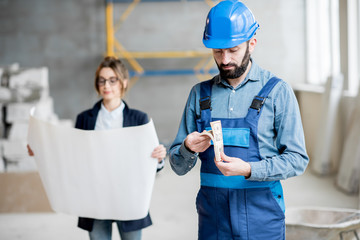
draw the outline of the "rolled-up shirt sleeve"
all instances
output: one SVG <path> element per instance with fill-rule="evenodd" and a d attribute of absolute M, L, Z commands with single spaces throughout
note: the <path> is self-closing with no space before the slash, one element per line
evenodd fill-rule
<path fill-rule="evenodd" d="M 173 143 L 170 148 L 169 155 L 170 163 L 172 168 L 176 174 L 180 175 L 184 175 L 194 167 L 196 163 L 198 157 L 198 153 L 194 153 L 188 150 L 185 146 L 184 141 L 187 135 L 197 130 L 196 125 L 196 93 L 195 86 L 191 91 L 184 110 L 177 135 Z"/>

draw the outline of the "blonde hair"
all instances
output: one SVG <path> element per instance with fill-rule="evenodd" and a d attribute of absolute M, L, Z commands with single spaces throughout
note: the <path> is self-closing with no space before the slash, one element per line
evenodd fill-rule
<path fill-rule="evenodd" d="M 101 69 L 107 67 L 112 69 L 119 80 L 120 83 L 122 87 L 121 90 L 121 95 L 122 97 L 125 93 L 127 89 L 125 82 L 129 80 L 129 73 L 127 69 L 121 60 L 115 57 L 110 56 L 106 56 L 103 60 L 98 67 L 95 73 L 95 88 L 98 94 L 99 94 L 99 85 L 98 87 L 99 76 Z"/>

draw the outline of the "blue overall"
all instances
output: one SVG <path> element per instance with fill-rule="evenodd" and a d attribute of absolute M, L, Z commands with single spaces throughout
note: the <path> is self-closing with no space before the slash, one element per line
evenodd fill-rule
<path fill-rule="evenodd" d="M 284 213 L 285 209 L 282 188 L 280 181 L 251 181 L 247 180 L 242 176 L 224 176 L 215 165 L 214 160 L 214 150 L 212 144 L 205 152 L 198 154 L 201 161 L 201 187 L 197 196 L 196 203 L 199 219 L 199 240 L 276 240 L 285 239 L 285 220 Z M 261 107 L 268 95 L 276 84 L 281 80 L 277 78 L 272 78 L 267 83 L 255 97 L 251 105 L 245 118 L 237 118 L 231 119 L 211 117 L 211 92 L 213 80 L 202 82 L 200 93 L 201 118 L 197 120 L 197 130 L 200 132 L 211 129 L 210 124 L 211 121 L 221 120 L 223 132 L 224 152 L 227 156 L 240 158 L 248 162 L 261 161 L 257 136 L 258 123 L 261 112 Z"/>

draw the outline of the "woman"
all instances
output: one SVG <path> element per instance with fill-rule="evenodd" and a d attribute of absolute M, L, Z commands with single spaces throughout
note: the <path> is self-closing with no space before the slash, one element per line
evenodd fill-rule
<path fill-rule="evenodd" d="M 129 74 L 123 63 L 119 59 L 112 57 L 106 57 L 100 64 L 97 69 L 95 75 L 95 89 L 102 99 L 96 103 L 92 109 L 80 113 L 77 118 L 75 127 L 80 129 L 91 130 L 100 130 L 134 126 L 145 124 L 149 121 L 148 116 L 144 113 L 140 111 L 128 108 L 127 104 L 122 100 L 128 84 Z M 149 213 L 145 218 L 131 221 L 105 220 L 100 220 L 84 218 L 79 218 L 78 226 L 89 231 L 90 240 L 107 239 L 111 239 L 112 227 L 112 223 L 116 222 L 122 240 L 141 240 L 141 229 L 146 227 L 152 224 Z M 162 145 L 160 145 L 153 150 L 151 157 L 158 159 L 158 171 L 162 168 L 167 149 Z"/>
<path fill-rule="evenodd" d="M 129 76 L 128 72 L 123 63 L 118 59 L 114 57 L 105 57 L 98 67 L 95 74 L 95 88 L 97 92 L 102 99 L 95 104 L 93 108 L 80 113 L 77 117 L 75 127 L 79 129 L 90 130 L 101 130 L 119 128 L 132 126 L 136 126 L 148 123 L 149 120 L 147 114 L 134 109 L 130 109 L 122 99 L 127 87 Z M 78 227 L 88 231 L 91 240 L 104 240 L 111 239 L 113 221 L 117 224 L 119 231 L 122 240 L 141 240 L 142 229 L 153 224 L 149 214 L 144 218 L 130 221 L 110 220 L 100 220 L 80 217 L 78 223 Z M 166 148 L 162 145 L 160 145 L 153 150 L 151 157 L 158 159 L 158 171 L 161 170 L 164 164 L 164 159 L 166 155 Z M 29 154 L 33 155 L 30 147 L 28 145 Z"/>

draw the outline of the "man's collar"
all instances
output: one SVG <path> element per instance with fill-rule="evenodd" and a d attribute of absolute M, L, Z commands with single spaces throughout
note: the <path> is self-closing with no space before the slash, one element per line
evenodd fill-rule
<path fill-rule="evenodd" d="M 261 69 L 260 68 L 258 64 L 251 58 L 249 59 L 252 61 L 252 65 L 250 70 L 244 81 L 244 82 L 247 81 L 257 81 L 261 80 L 259 78 L 259 73 Z"/>

